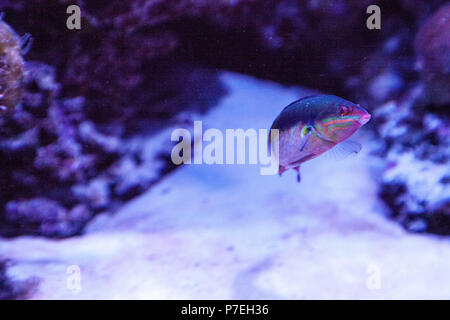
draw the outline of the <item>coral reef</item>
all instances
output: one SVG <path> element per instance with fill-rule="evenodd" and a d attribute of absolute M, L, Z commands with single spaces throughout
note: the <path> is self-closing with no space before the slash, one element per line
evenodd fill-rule
<path fill-rule="evenodd" d="M 421 232 L 425 231 L 441 234 L 450 234 L 450 139 L 450 123 L 448 109 L 450 105 L 450 39 L 449 35 L 450 7 L 447 3 L 425 20 L 415 36 L 415 48 L 413 57 L 408 56 L 409 69 L 419 71 L 418 75 L 413 74 L 409 77 L 399 67 L 401 78 L 407 80 L 396 95 L 386 95 L 393 99 L 377 108 L 374 119 L 375 127 L 382 142 L 380 155 L 386 158 L 386 170 L 382 178 L 380 194 L 391 208 L 393 216 L 409 230 Z M 388 87 L 393 89 L 397 86 L 394 80 Z M 391 57 L 390 61 L 402 61 Z M 411 65 L 414 61 L 416 69 Z"/>
<path fill-rule="evenodd" d="M 155 123 L 154 114 L 145 114 L 141 108 L 128 106 L 123 114 L 111 114 L 107 120 L 104 116 L 100 121 L 87 111 L 84 97 L 60 98 L 61 85 L 56 81 L 54 68 L 38 62 L 27 62 L 23 103 L 16 111 L 0 119 L 0 181 L 3 186 L 0 191 L 0 205 L 2 209 L 0 216 L 0 234 L 7 236 L 22 234 L 34 234 L 63 237 L 78 234 L 95 213 L 114 210 L 125 201 L 142 192 L 160 178 L 161 173 L 168 172 L 173 166 L 166 160 L 170 150 L 170 135 L 165 131 L 160 132 L 164 125 Z M 174 92 L 166 97 L 180 108 L 195 107 L 199 111 L 220 95 L 222 90 L 213 73 L 179 66 L 174 74 L 166 74 L 166 89 Z M 208 95 L 196 95 L 201 86 L 209 89 Z M 179 88 L 183 81 L 191 85 Z M 167 101 L 163 100 L 158 103 L 163 106 Z M 180 74 L 186 74 L 183 79 L 178 78 Z M 158 95 L 156 88 L 152 93 Z M 155 99 L 154 106 L 159 101 Z"/>
<path fill-rule="evenodd" d="M 22 52 L 22 41 L 12 28 L 3 21 L 0 21 L 0 114 L 1 114 L 14 108 L 20 101 L 22 93 L 22 83 L 24 70 Z M 28 38 L 26 35 L 24 39 Z"/>
<path fill-rule="evenodd" d="M 432 103 L 439 105 L 450 104 L 450 10 L 450 4 L 446 4 L 440 8 L 431 16 L 427 19 L 421 27 L 417 35 L 415 40 L 417 56 L 417 66 L 420 70 L 423 78 L 426 84 L 426 98 Z"/>
<path fill-rule="evenodd" d="M 418 11 L 416 1 L 403 1 L 395 6 L 389 1 L 344 1 L 312 0 L 306 1 L 284 0 L 280 1 L 262 0 L 214 1 L 190 0 L 90 1 L 45 0 L 34 2 L 20 0 L 5 4 L 1 7 L 11 24 L 20 28 L 20 33 L 29 32 L 37 35 L 29 58 L 53 65 L 57 70 L 68 96 L 85 96 L 90 105 L 108 104 L 111 109 L 121 109 L 124 105 L 146 103 L 151 112 L 152 106 L 141 94 L 149 83 L 155 80 L 172 59 L 251 74 L 259 77 L 309 86 L 338 94 L 345 92 L 349 83 L 342 78 L 357 76 L 367 57 L 377 50 L 379 44 L 406 26 L 418 24 L 426 13 L 445 1 L 439 0 L 429 1 L 426 7 Z M 369 4 L 378 4 L 383 7 L 383 28 L 375 33 L 365 27 L 366 9 Z M 74 3 L 81 7 L 82 17 L 82 30 L 70 31 L 65 28 L 66 6 Z M 46 23 L 42 24 L 44 16 Z"/>
<path fill-rule="evenodd" d="M 393 216 L 409 230 L 421 232 L 425 231 L 442 234 L 450 234 L 450 143 L 449 139 L 450 127 L 450 120 L 447 114 L 439 114 L 426 109 L 427 105 L 423 104 L 424 87 L 418 87 L 411 90 L 411 97 L 402 102 L 392 101 L 387 103 L 376 110 L 375 114 L 378 132 L 382 140 L 381 154 L 386 160 L 386 169 L 382 178 L 380 194 L 392 209 Z"/>
<path fill-rule="evenodd" d="M 8 261 L 0 259 L 0 300 L 25 299 L 31 292 L 32 294 L 32 289 L 35 284 L 35 280 L 31 279 L 28 281 L 21 282 L 13 281 L 7 276 L 7 269 Z"/>
<path fill-rule="evenodd" d="M 9 280 L 5 275 L 6 269 L 5 263 L 2 261 L 0 261 L 0 300 L 13 299 L 15 296 L 13 287 Z"/>
<path fill-rule="evenodd" d="M 25 1 L 1 1 L 0 10 L 5 11 L 5 18 L 20 34 L 31 33 L 35 39 L 26 68 L 23 102 L 16 112 L 0 119 L 0 181 L 4 187 L 0 194 L 0 235 L 14 235 L 28 233 L 50 236 L 67 236 L 79 233 L 86 222 L 99 212 L 112 212 L 125 201 L 144 191 L 158 179 L 159 175 L 172 169 L 160 147 L 148 146 L 147 141 L 173 122 L 180 111 L 203 112 L 224 93 L 214 74 L 197 67 L 220 68 L 237 71 L 284 83 L 295 83 L 342 96 L 361 103 L 380 117 L 371 124 L 381 140 L 379 154 L 388 157 L 387 170 L 380 191 L 396 216 L 409 225 L 410 216 L 447 217 L 448 205 L 445 201 L 449 176 L 441 169 L 448 162 L 448 120 L 445 113 L 449 100 L 448 7 L 443 0 L 426 1 L 402 0 L 394 4 L 390 1 L 266 0 L 209 1 L 199 0 L 77 1 L 55 0 Z M 421 182 L 405 172 L 412 167 L 421 172 L 424 167 L 438 175 L 424 184 L 440 189 L 428 197 L 415 187 Z M 74 2 L 82 8 L 82 30 L 69 30 L 65 27 L 66 7 Z M 382 29 L 376 31 L 365 28 L 366 9 L 369 4 L 379 4 L 382 9 Z M 440 233 L 450 233 L 450 228 L 443 227 Z M 411 137 L 418 139 L 411 147 Z"/>

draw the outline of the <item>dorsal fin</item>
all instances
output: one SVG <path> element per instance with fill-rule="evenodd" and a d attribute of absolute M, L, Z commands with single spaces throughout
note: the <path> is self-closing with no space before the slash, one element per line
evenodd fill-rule
<path fill-rule="evenodd" d="M 301 97 L 303 98 L 298 99 L 286 106 L 283 110 L 284 110 L 289 107 L 303 100 L 314 97 L 318 96 L 317 93 L 316 95 L 312 95 Z"/>

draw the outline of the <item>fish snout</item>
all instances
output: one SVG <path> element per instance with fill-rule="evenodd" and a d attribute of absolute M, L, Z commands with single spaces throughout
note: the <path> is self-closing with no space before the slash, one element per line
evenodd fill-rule
<path fill-rule="evenodd" d="M 366 114 L 362 114 L 360 117 L 359 121 L 361 124 L 362 125 L 366 124 L 371 118 L 371 115 L 368 113 L 364 113 Z"/>

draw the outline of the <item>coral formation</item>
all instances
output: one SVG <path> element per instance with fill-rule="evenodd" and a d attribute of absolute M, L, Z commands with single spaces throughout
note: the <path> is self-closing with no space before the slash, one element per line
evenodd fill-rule
<path fill-rule="evenodd" d="M 409 230 L 422 232 L 426 231 L 443 234 L 449 234 L 450 230 L 450 144 L 449 137 L 450 120 L 447 115 L 436 113 L 426 109 L 427 105 L 420 102 L 423 97 L 423 86 L 412 89 L 412 97 L 401 102 L 393 101 L 387 103 L 376 110 L 377 130 L 381 138 L 382 149 L 381 153 L 386 160 L 386 169 L 382 178 L 380 193 L 382 197 L 390 206 L 394 217 L 398 220 Z"/>
<path fill-rule="evenodd" d="M 253 0 L 221 1 L 187 0 L 89 1 L 43 0 L 36 2 L 19 0 L 0 2 L 0 10 L 5 11 L 5 19 L 21 34 L 28 32 L 36 38 L 27 58 L 33 62 L 26 65 L 23 102 L 16 112 L 0 119 L 0 181 L 5 188 L 0 189 L 0 234 L 7 235 L 30 233 L 51 236 L 67 236 L 81 232 L 83 225 L 96 213 L 114 211 L 120 204 L 147 189 L 160 175 L 172 169 L 154 146 L 145 147 L 146 138 L 162 130 L 182 111 L 203 111 L 214 103 L 224 92 L 213 73 L 202 70 L 198 66 L 233 70 L 284 83 L 294 83 L 340 95 L 361 103 L 371 112 L 380 109 L 372 125 L 381 140 L 379 154 L 387 156 L 387 169 L 380 191 L 395 215 L 407 224 L 411 217 L 446 217 L 449 210 L 446 200 L 448 176 L 442 168 L 448 165 L 448 109 L 449 66 L 448 7 L 443 0 L 422 2 L 403 0 L 393 4 L 389 1 L 337 1 Z M 365 10 L 370 3 L 382 6 L 382 29 L 377 31 L 365 29 Z M 82 30 L 65 29 L 66 7 L 74 3 L 80 5 L 82 14 Z M 420 175 L 405 174 L 409 167 L 431 171 L 437 175 L 424 182 L 433 195 L 422 194 Z M 426 220 L 427 228 L 411 228 L 432 231 L 433 219 Z M 450 233 L 446 223 L 436 223 L 442 226 L 440 233 Z"/>
<path fill-rule="evenodd" d="M 427 19 L 421 27 L 417 35 L 415 40 L 417 56 L 417 66 L 422 72 L 422 76 L 426 84 L 426 97 L 431 102 L 438 105 L 450 104 L 450 10 L 450 4 L 446 4 L 440 8 Z"/>
<path fill-rule="evenodd" d="M 25 90 L 22 105 L 14 112 L 0 119 L 0 181 L 3 186 L 0 190 L 0 234 L 7 236 L 22 234 L 34 234 L 63 237 L 78 234 L 95 213 L 114 210 L 125 201 L 142 192 L 160 178 L 161 173 L 170 171 L 172 166 L 166 157 L 170 149 L 170 136 L 166 131 L 156 143 L 154 137 L 164 125 L 155 123 L 154 114 L 147 114 L 140 108 L 127 107 L 123 114 L 112 114 L 107 118 L 103 117 L 100 122 L 87 111 L 84 97 L 64 98 L 60 96 L 61 86 L 56 80 L 54 68 L 38 62 L 28 62 L 25 80 Z M 176 76 L 166 74 L 166 86 L 163 90 L 174 90 L 166 96 L 180 108 L 200 110 L 222 94 L 222 89 L 215 79 L 215 73 L 178 66 Z M 208 95 L 197 95 L 200 87 L 210 88 Z M 179 87 L 182 82 L 191 84 L 183 88 Z M 184 73 L 184 79 L 177 78 Z M 158 95 L 156 88 L 152 93 Z M 160 105 L 168 102 L 161 100 Z"/>
<path fill-rule="evenodd" d="M 14 108 L 20 101 L 22 93 L 22 84 L 24 69 L 24 61 L 22 55 L 22 41 L 12 28 L 6 23 L 0 20 L 0 114 L 1 114 Z"/>
<path fill-rule="evenodd" d="M 8 261 L 0 259 L 0 300 L 25 299 L 27 295 L 31 293 L 33 288 L 35 284 L 35 281 L 31 279 L 30 281 L 21 282 L 13 281 L 7 276 L 7 269 Z"/>
<path fill-rule="evenodd" d="M 386 158 L 386 168 L 380 188 L 380 194 L 391 208 L 393 216 L 411 231 L 425 231 L 442 234 L 450 234 L 450 163 L 450 121 L 448 111 L 450 104 L 449 94 L 450 82 L 450 35 L 448 26 L 450 22 L 450 5 L 442 6 L 426 19 L 415 35 L 409 36 L 409 40 L 415 38 L 415 50 L 409 49 L 407 69 L 420 71 L 418 75 L 407 73 L 397 68 L 405 83 L 396 95 L 388 95 L 392 100 L 378 107 L 375 114 L 375 127 L 381 140 L 381 155 Z M 391 58 L 390 61 L 403 61 Z M 396 86 L 391 84 L 391 88 Z"/>
<path fill-rule="evenodd" d="M 2 261 L 0 261 L 0 300 L 13 299 L 14 297 L 13 290 L 14 290 L 9 280 L 5 275 L 6 269 L 5 263 Z"/>

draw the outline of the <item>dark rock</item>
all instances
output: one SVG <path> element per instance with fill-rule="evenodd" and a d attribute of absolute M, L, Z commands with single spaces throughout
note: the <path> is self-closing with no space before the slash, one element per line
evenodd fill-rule
<path fill-rule="evenodd" d="M 111 113 L 98 119 L 86 106 L 85 97 L 61 98 L 61 84 L 56 81 L 54 68 L 38 62 L 31 62 L 27 64 L 23 102 L 14 112 L 0 118 L 0 181 L 3 186 L 0 190 L 0 235 L 11 236 L 22 234 L 33 234 L 54 237 L 65 237 L 80 233 L 85 225 L 95 214 L 105 210 L 112 212 L 125 201 L 145 191 L 164 174 L 173 169 L 167 158 L 161 157 L 160 153 L 169 154 L 170 146 L 162 137 L 155 139 L 157 131 L 170 124 L 168 120 L 165 125 L 153 126 L 164 112 L 166 118 L 180 109 L 203 111 L 222 94 L 223 90 L 217 81 L 214 73 L 181 66 L 174 67 L 163 76 L 161 82 L 167 85 L 162 87 L 154 86 L 148 94 L 159 114 L 146 112 L 144 106 L 128 106 L 122 114 Z M 203 87 L 209 91 L 206 95 L 201 92 Z M 172 103 L 176 106 L 171 110 Z"/>
<path fill-rule="evenodd" d="M 7 266 L 8 262 L 5 260 L 0 260 L 0 300 L 25 299 L 31 291 L 35 284 L 35 280 L 31 279 L 25 282 L 12 281 L 6 274 L 7 270 Z"/>
<path fill-rule="evenodd" d="M 426 89 L 426 98 L 432 103 L 443 105 L 450 103 L 450 11 L 450 4 L 445 4 L 424 22 L 416 36 L 415 44 L 417 55 L 417 67 L 421 70 L 423 78 L 427 84 Z"/>
<path fill-rule="evenodd" d="M 22 94 L 22 82 L 24 70 L 24 61 L 22 55 L 22 42 L 23 42 L 11 27 L 3 21 L 0 21 L 0 114 L 12 110 L 20 101 Z"/>
<path fill-rule="evenodd" d="M 22 233 L 35 233 L 50 236 L 67 236 L 72 235 L 78 232 L 87 220 L 91 217 L 91 213 L 84 207 L 78 206 L 69 211 L 62 207 L 55 201 L 43 198 L 33 198 L 35 199 L 16 201 L 9 201 L 5 208 L 5 221 L 13 227 L 22 228 Z"/>

